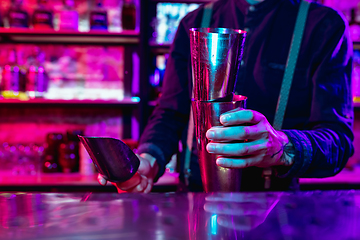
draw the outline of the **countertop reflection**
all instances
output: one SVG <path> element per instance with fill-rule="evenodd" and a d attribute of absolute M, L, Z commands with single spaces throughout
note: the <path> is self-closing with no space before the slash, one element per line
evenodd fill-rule
<path fill-rule="evenodd" d="M 46 193 L 0 193 L 0 239 L 47 239 L 51 240 L 70 239 L 102 240 L 119 239 L 251 239 L 282 239 L 286 240 L 309 239 L 339 239 L 351 240 L 360 239 L 360 191 L 317 191 L 315 192 L 282 192 L 260 193 L 165 193 L 137 194 L 93 193 L 80 194 Z"/>

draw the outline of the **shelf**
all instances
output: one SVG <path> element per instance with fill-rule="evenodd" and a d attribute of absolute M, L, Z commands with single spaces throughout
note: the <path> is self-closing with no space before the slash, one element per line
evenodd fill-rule
<path fill-rule="evenodd" d="M 360 102 L 353 102 L 354 109 L 355 108 L 360 108 Z"/>
<path fill-rule="evenodd" d="M 27 43 L 60 43 L 83 44 L 139 44 L 139 31 L 134 31 L 128 30 L 120 32 L 96 31 L 83 32 L 66 30 L 54 31 L 56 30 L 48 30 L 26 29 L 4 28 L 0 28 L 0 42 Z"/>
<path fill-rule="evenodd" d="M 104 105 L 119 106 L 134 105 L 138 105 L 140 101 L 141 100 L 137 97 L 134 97 L 130 98 L 125 98 L 122 100 L 102 100 L 98 99 L 94 100 L 88 99 L 83 100 L 73 99 L 69 100 L 55 99 L 31 99 L 27 100 L 11 99 L 0 99 L 0 106 L 3 105 L 65 105 L 69 106 L 78 105 L 90 105 L 95 106 L 99 105 L 103 106 Z"/>
<path fill-rule="evenodd" d="M 353 107 L 357 109 L 359 109 L 360 107 L 360 101 L 359 97 L 355 97 L 353 100 Z"/>
<path fill-rule="evenodd" d="M 170 43 L 166 44 L 149 43 L 150 50 L 153 54 L 157 54 L 157 55 L 161 54 L 165 54 L 169 53 L 171 44 Z"/>

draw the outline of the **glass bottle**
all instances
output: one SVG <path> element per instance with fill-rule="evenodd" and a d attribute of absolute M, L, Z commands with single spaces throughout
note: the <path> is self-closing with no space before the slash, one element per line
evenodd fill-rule
<path fill-rule="evenodd" d="M 133 0 L 124 0 L 124 2 L 122 8 L 121 21 L 122 19 L 122 26 L 123 30 L 135 30 L 136 26 L 136 6 Z"/>
<path fill-rule="evenodd" d="M 95 4 L 95 8 L 90 12 L 90 29 L 93 30 L 107 30 L 108 28 L 108 17 L 107 12 L 103 7 L 103 1 L 101 0 L 97 0 Z"/>
<path fill-rule="evenodd" d="M 36 54 L 37 55 L 32 57 L 33 61 L 30 62 L 27 72 L 26 83 L 26 93 L 29 98 L 43 98 L 47 90 L 48 84 L 48 76 L 45 71 L 44 65 L 45 59 L 45 53 L 38 48 L 37 49 Z"/>
<path fill-rule="evenodd" d="M 38 0 L 38 8 L 34 11 L 32 19 L 33 27 L 35 29 L 53 29 L 53 12 L 49 9 L 47 7 L 48 1 L 46 0 Z"/>
<path fill-rule="evenodd" d="M 74 0 L 64 0 L 64 6 L 62 10 L 60 11 L 59 16 L 59 29 L 62 30 L 78 30 L 79 22 L 79 15 L 77 11 L 75 9 L 75 5 Z"/>
<path fill-rule="evenodd" d="M 29 26 L 29 15 L 22 7 L 22 0 L 12 0 L 12 3 L 8 13 L 8 23 L 9 27 L 14 28 L 28 28 Z"/>
<path fill-rule="evenodd" d="M 8 60 L 8 64 L 4 66 L 2 73 L 1 89 L 1 93 L 4 98 L 16 98 L 19 96 L 20 88 L 20 69 L 18 65 L 17 64 L 16 51 L 17 50 L 13 49 L 9 52 Z"/>

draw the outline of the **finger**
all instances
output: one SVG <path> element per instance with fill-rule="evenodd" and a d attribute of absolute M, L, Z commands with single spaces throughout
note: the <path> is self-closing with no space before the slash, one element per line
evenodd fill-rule
<path fill-rule="evenodd" d="M 146 188 L 147 182 L 147 178 L 143 176 L 141 176 L 141 179 L 139 183 L 135 185 L 124 186 L 120 185 L 120 187 L 118 184 L 119 189 L 120 189 L 127 192 L 135 193 L 140 192 L 144 192 L 142 191 Z"/>
<path fill-rule="evenodd" d="M 99 184 L 103 186 L 105 186 L 107 184 L 107 180 L 100 174 L 98 174 L 97 179 Z"/>
<path fill-rule="evenodd" d="M 142 176 L 137 172 L 136 172 L 134 176 L 128 180 L 126 181 L 121 183 L 117 183 L 117 185 L 121 190 L 128 191 L 128 190 L 133 188 L 139 185 L 144 177 Z"/>
<path fill-rule="evenodd" d="M 153 179 L 149 178 L 151 179 L 148 179 L 148 183 L 146 189 L 145 188 L 144 193 L 148 193 L 151 192 L 153 185 Z"/>
<path fill-rule="evenodd" d="M 226 142 L 237 140 L 255 140 L 263 137 L 264 133 L 266 133 L 267 132 L 265 128 L 261 128 L 257 123 L 256 125 L 248 126 L 240 126 L 218 127 L 213 127 L 209 129 L 206 133 L 206 136 L 209 140 L 217 142 L 221 142 L 228 141 Z"/>
<path fill-rule="evenodd" d="M 230 158 L 220 157 L 216 160 L 216 164 L 221 167 L 228 168 L 238 169 L 241 168 L 247 168 L 253 166 L 259 166 L 259 162 L 261 162 L 255 158 L 250 158 L 252 157 L 242 159 L 236 158 Z"/>
<path fill-rule="evenodd" d="M 252 155 L 262 152 L 266 152 L 267 150 L 266 141 L 262 141 L 258 140 L 260 141 L 247 142 L 243 142 L 239 143 L 240 142 L 232 143 L 217 143 L 211 142 L 207 144 L 206 148 L 209 153 L 214 154 L 229 156 L 233 156 L 240 157 Z"/>
<path fill-rule="evenodd" d="M 134 188 L 133 189 L 131 192 L 136 193 L 141 193 L 145 191 L 143 190 L 145 190 L 147 186 L 148 180 L 146 177 L 142 177 L 141 183 L 139 184 Z"/>
<path fill-rule="evenodd" d="M 237 125 L 248 123 L 249 124 L 256 124 L 260 122 L 261 121 L 266 120 L 265 116 L 260 113 L 253 110 L 238 110 L 240 111 L 229 112 L 225 113 L 220 116 L 220 121 L 224 126 Z"/>
<path fill-rule="evenodd" d="M 140 164 L 138 169 L 138 173 L 141 175 L 148 176 L 151 170 L 151 167 L 149 162 L 145 160 L 141 161 L 140 160 Z"/>

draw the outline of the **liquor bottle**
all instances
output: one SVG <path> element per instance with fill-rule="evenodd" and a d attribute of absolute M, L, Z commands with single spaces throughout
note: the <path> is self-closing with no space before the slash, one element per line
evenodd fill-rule
<path fill-rule="evenodd" d="M 34 11 L 32 19 L 33 27 L 35 29 L 53 29 L 53 12 L 49 9 L 47 7 L 47 0 L 38 0 L 38 8 Z"/>
<path fill-rule="evenodd" d="M 12 0 L 12 3 L 8 13 L 8 23 L 9 27 L 18 28 L 28 28 L 29 26 L 29 14 L 23 9 L 22 8 L 22 0 Z"/>
<path fill-rule="evenodd" d="M 31 61 L 27 70 L 26 83 L 26 95 L 30 98 L 39 98 L 43 97 L 47 90 L 48 84 L 48 75 L 46 74 L 45 69 L 43 65 L 45 61 L 45 53 L 41 51 L 37 47 L 36 56 L 33 56 L 28 59 L 33 59 L 33 61 Z"/>
<path fill-rule="evenodd" d="M 20 68 L 17 64 L 17 56 L 16 51 L 17 50 L 13 49 L 9 52 L 8 60 L 8 64 L 4 66 L 2 73 L 1 90 L 1 95 L 5 98 L 17 98 L 19 97 L 19 93 L 22 89 L 21 90 L 22 82 L 21 84 Z"/>
<path fill-rule="evenodd" d="M 103 7 L 103 5 L 102 0 L 97 0 L 95 4 L 95 8 L 90 12 L 90 29 L 93 30 L 107 30 L 108 28 L 108 19 L 107 12 Z"/>
<path fill-rule="evenodd" d="M 360 41 L 360 24 L 358 20 L 356 8 L 352 8 L 351 11 L 349 25 L 350 35 L 353 42 Z"/>
<path fill-rule="evenodd" d="M 135 4 L 133 0 L 124 0 L 124 4 L 123 2 L 121 17 L 122 21 L 122 26 L 123 30 L 135 30 L 136 24 L 136 8 Z"/>
<path fill-rule="evenodd" d="M 78 30 L 79 20 L 79 15 L 77 11 L 75 9 L 75 5 L 74 0 L 64 0 L 64 6 L 62 10 L 60 11 L 59 16 L 59 29 L 62 30 Z"/>

